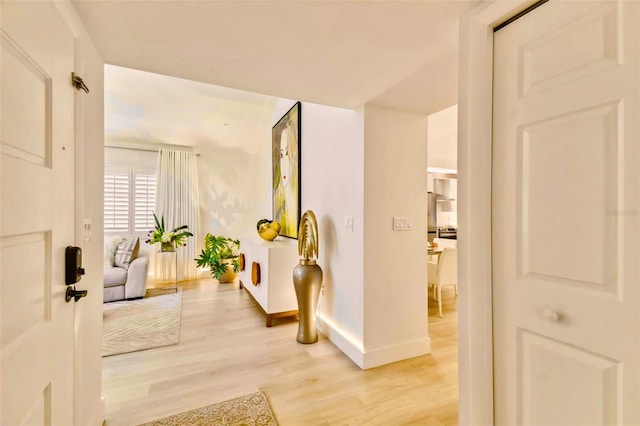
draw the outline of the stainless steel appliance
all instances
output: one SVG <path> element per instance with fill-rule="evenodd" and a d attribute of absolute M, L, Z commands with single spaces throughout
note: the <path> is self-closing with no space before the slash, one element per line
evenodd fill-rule
<path fill-rule="evenodd" d="M 457 228 L 451 227 L 440 227 L 438 228 L 437 229 L 437 238 L 457 239 Z"/>
<path fill-rule="evenodd" d="M 428 192 L 427 216 L 427 222 L 428 242 L 431 242 L 437 235 L 437 201 L 442 195 L 432 192 Z"/>

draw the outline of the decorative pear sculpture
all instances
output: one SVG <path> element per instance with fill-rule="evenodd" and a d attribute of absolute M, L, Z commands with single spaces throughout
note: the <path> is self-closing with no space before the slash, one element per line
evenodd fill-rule
<path fill-rule="evenodd" d="M 299 311 L 299 324 L 297 336 L 297 342 L 305 344 L 310 344 L 318 341 L 318 335 L 316 325 L 316 311 L 323 278 L 323 271 L 316 262 L 319 244 L 317 221 L 315 215 L 311 210 L 307 210 L 302 216 L 299 228 L 298 251 L 301 258 L 298 265 L 293 269 L 293 280 L 297 298 Z"/>
<path fill-rule="evenodd" d="M 273 241 L 279 234 L 281 226 L 278 222 L 274 221 L 270 221 L 267 219 L 263 219 L 257 222 L 257 232 L 261 238 L 267 241 Z"/>

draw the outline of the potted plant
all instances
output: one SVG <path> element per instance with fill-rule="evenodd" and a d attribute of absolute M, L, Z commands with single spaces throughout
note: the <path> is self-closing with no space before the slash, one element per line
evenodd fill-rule
<path fill-rule="evenodd" d="M 183 225 L 175 228 L 169 231 L 165 230 L 165 223 L 163 215 L 159 221 L 154 212 L 153 216 L 155 221 L 155 228 L 148 233 L 148 238 L 146 241 L 147 244 L 161 243 L 161 252 L 174 252 L 177 245 L 184 246 L 187 238 L 194 235 L 187 229 L 189 225 Z"/>
<path fill-rule="evenodd" d="M 204 239 L 204 248 L 200 254 L 199 258 L 195 259 L 199 267 L 208 267 L 212 276 L 217 279 L 220 283 L 226 283 L 233 282 L 240 268 L 240 261 L 239 257 L 240 241 L 222 236 L 217 236 L 207 233 Z"/>

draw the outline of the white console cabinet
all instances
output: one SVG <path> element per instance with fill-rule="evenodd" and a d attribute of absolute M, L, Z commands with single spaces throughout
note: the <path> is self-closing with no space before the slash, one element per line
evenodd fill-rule
<path fill-rule="evenodd" d="M 241 252 L 244 256 L 245 268 L 240 273 L 240 283 L 260 306 L 266 315 L 266 326 L 271 327 L 273 318 L 297 315 L 298 311 L 297 301 L 292 276 L 293 270 L 298 263 L 297 240 L 278 237 L 275 241 L 269 242 L 259 239 L 242 239 L 241 244 Z M 259 280 L 256 276 L 255 268 L 259 268 Z"/>

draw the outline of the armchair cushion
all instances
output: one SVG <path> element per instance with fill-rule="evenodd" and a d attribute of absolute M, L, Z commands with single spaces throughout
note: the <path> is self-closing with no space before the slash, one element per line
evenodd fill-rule
<path fill-rule="evenodd" d="M 104 257 L 104 263 L 105 267 L 111 267 L 115 266 L 115 254 L 118 246 L 120 242 L 124 241 L 126 238 L 122 236 L 114 236 L 109 239 L 105 238 Z"/>
<path fill-rule="evenodd" d="M 127 280 L 127 269 L 122 268 L 118 267 L 105 267 L 104 274 L 104 287 L 111 287 L 125 284 Z"/>
<path fill-rule="evenodd" d="M 134 238 L 136 239 L 125 240 L 119 243 L 115 255 L 115 265 L 124 268 L 128 268 L 131 262 L 138 256 L 139 248 L 139 238 Z"/>

